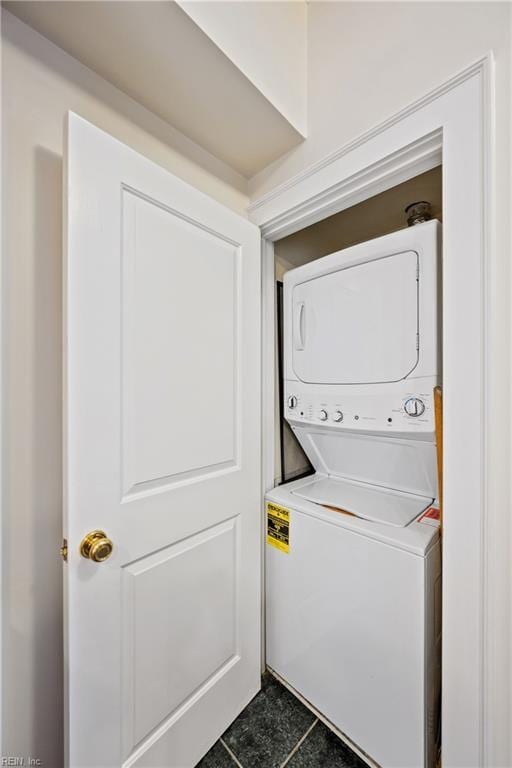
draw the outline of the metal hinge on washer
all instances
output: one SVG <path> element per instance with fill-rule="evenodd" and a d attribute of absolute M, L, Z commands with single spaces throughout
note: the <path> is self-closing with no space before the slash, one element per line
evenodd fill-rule
<path fill-rule="evenodd" d="M 67 562 L 68 556 L 68 543 L 66 538 L 63 538 L 62 545 L 60 548 L 60 554 L 63 560 Z"/>

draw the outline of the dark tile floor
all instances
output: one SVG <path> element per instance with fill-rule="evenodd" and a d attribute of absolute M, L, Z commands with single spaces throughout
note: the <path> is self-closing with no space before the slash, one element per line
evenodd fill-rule
<path fill-rule="evenodd" d="M 294 696 L 267 672 L 262 679 L 262 689 L 254 698 L 203 759 L 196 768 L 284 768 L 367 768 L 366 764 L 320 721 Z"/>

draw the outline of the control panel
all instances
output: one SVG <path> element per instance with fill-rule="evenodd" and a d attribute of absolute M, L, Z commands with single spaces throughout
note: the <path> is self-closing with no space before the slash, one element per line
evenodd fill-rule
<path fill-rule="evenodd" d="M 338 392 L 325 393 L 301 391 L 301 384 L 289 381 L 285 398 L 285 416 L 292 422 L 308 424 L 320 424 L 334 428 L 355 431 L 388 432 L 404 433 L 409 432 L 432 433 L 434 428 L 433 382 L 430 391 L 424 391 L 424 386 L 418 391 L 393 392 L 369 395 L 359 393 L 342 395 Z M 409 381 L 408 386 L 413 382 Z"/>

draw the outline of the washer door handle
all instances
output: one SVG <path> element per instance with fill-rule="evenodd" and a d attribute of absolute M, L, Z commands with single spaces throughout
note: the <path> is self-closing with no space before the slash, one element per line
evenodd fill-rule
<path fill-rule="evenodd" d="M 294 337 L 294 348 L 297 350 L 303 350 L 305 345 L 305 302 L 303 301 L 297 303 L 295 307 Z"/>

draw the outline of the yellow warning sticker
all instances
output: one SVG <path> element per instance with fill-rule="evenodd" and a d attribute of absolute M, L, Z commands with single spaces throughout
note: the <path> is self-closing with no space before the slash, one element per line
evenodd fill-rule
<path fill-rule="evenodd" d="M 267 543 L 285 553 L 289 553 L 290 545 L 290 514 L 288 509 L 273 503 L 267 502 Z"/>

